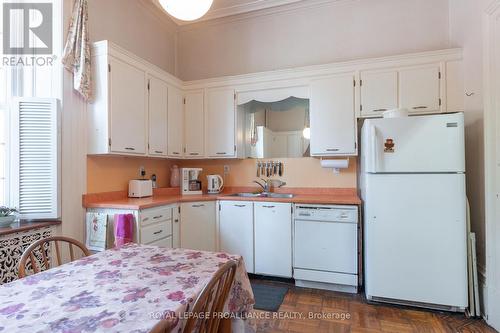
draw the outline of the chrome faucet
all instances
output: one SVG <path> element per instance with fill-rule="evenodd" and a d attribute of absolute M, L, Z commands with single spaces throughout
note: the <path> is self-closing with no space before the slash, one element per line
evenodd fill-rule
<path fill-rule="evenodd" d="M 253 182 L 257 184 L 263 189 L 263 193 L 268 193 L 270 190 L 270 185 L 271 187 L 270 180 L 271 179 L 266 180 L 262 178 L 260 178 L 263 182 L 263 184 L 260 182 L 256 180 L 254 181 Z"/>
<path fill-rule="evenodd" d="M 262 178 L 259 178 L 262 180 L 263 184 L 261 182 L 257 181 L 252 181 L 257 184 L 263 189 L 263 193 L 267 193 L 271 192 L 271 188 L 274 187 L 280 188 L 286 185 L 286 182 L 284 182 L 280 180 L 272 179 L 268 179 L 266 180 Z"/>

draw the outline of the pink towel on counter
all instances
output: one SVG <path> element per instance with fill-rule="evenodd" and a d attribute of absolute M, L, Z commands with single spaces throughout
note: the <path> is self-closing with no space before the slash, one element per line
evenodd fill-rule
<path fill-rule="evenodd" d="M 114 214 L 114 226 L 115 246 L 118 247 L 122 246 L 125 244 L 133 241 L 134 219 L 134 214 Z"/>

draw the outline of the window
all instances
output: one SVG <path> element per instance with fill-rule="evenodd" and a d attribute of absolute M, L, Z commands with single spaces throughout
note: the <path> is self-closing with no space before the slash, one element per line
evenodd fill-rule
<path fill-rule="evenodd" d="M 3 21 L 4 4 L 37 3 L 52 4 L 52 54 L 39 54 L 35 51 L 29 54 L 5 54 L 3 48 L 4 38 L 10 37 L 18 47 L 27 39 L 22 34 L 26 33 L 23 12 L 16 9 L 10 12 L 10 24 L 8 33 L 3 31 L 4 26 L 0 23 L 0 57 L 23 59 L 43 57 L 55 59 L 51 63 L 35 61 L 31 63 L 5 66 L 5 58 L 0 64 L 0 204 L 20 209 L 22 218 L 36 219 L 59 218 L 59 172 L 59 158 L 60 152 L 58 103 L 56 99 L 62 96 L 62 66 L 60 62 L 62 49 L 62 0 L 14 0 L 0 2 L 0 16 Z M 42 11 L 29 10 L 30 26 L 43 21 Z M 30 32 L 29 47 L 40 47 L 42 41 Z"/>

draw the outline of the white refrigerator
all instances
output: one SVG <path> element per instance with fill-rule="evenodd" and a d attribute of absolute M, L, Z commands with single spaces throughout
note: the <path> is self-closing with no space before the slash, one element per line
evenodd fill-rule
<path fill-rule="evenodd" d="M 365 288 L 367 299 L 371 300 L 462 312 L 468 305 L 466 222 L 465 156 L 464 147 L 464 113 L 451 114 L 365 120 L 362 130 L 362 149 L 360 184 L 362 198 L 364 202 L 364 246 Z"/>

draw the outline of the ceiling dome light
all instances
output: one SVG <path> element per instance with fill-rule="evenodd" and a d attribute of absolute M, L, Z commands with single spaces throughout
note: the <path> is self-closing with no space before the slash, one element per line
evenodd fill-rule
<path fill-rule="evenodd" d="M 177 19 L 184 21 L 191 21 L 196 20 L 200 18 L 206 14 L 210 8 L 214 0 L 159 0 L 161 6 L 172 16 Z"/>

